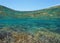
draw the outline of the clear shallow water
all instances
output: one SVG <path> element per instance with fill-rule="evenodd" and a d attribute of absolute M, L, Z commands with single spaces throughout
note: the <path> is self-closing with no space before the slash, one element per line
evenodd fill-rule
<path fill-rule="evenodd" d="M 60 24 L 60 19 L 47 20 L 34 19 L 4 19 L 0 20 L 0 25 L 1 23 L 12 24 L 31 24 L 35 23 L 44 24 Z"/>
<path fill-rule="evenodd" d="M 60 28 L 60 19 L 47 20 L 44 20 L 40 19 L 42 20 L 38 19 L 1 19 L 0 22 L 0 28 L 5 26 L 9 27 L 8 26 L 12 27 L 10 26 L 17 26 L 13 28 L 16 30 L 18 30 L 18 29 L 22 31 L 26 31 L 31 32 L 36 30 L 41 27 L 46 28 L 54 28 L 52 30 L 56 28 Z"/>

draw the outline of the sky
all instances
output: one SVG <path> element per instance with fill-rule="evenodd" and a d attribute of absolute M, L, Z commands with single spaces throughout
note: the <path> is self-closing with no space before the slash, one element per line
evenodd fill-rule
<path fill-rule="evenodd" d="M 30 11 L 42 9 L 47 8 L 53 6 L 60 5 L 60 0 L 0 0 L 0 5 L 2 5 L 15 10 L 24 11 Z"/>

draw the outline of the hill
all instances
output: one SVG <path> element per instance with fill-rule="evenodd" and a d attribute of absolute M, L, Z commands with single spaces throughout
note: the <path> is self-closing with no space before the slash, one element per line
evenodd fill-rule
<path fill-rule="evenodd" d="M 3 19 L 7 18 L 11 19 L 9 18 L 34 18 L 45 19 L 58 18 L 60 18 L 60 6 L 56 6 L 44 9 L 35 11 L 19 11 L 13 10 L 4 6 L 1 6 L 0 4 L 0 18 L 5 18 Z"/>

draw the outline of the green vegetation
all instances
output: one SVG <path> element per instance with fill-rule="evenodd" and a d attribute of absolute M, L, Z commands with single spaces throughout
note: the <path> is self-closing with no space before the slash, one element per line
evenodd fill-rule
<path fill-rule="evenodd" d="M 60 6 L 56 6 L 49 8 L 44 9 L 35 11 L 16 11 L 3 6 L 0 6 L 0 15 L 1 17 L 0 18 L 5 18 L 3 19 L 8 18 L 19 18 L 17 19 L 22 18 L 33 18 L 46 19 L 59 18 L 60 18 Z"/>

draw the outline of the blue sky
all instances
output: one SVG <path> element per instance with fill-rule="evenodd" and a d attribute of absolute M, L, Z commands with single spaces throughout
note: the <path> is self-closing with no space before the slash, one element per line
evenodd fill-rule
<path fill-rule="evenodd" d="M 0 0 L 0 5 L 6 6 L 13 9 L 21 11 L 29 11 L 42 9 L 46 8 L 57 5 L 60 5 L 60 0 Z"/>

